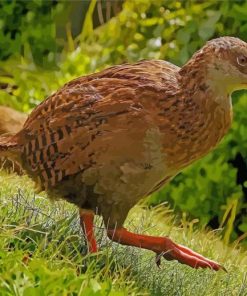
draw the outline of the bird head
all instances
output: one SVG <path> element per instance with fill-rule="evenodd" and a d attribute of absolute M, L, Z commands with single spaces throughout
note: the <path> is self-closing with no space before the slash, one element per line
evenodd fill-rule
<path fill-rule="evenodd" d="M 202 77 L 206 85 L 220 94 L 231 94 L 234 90 L 247 89 L 247 43 L 235 37 L 221 37 L 209 41 L 198 51 L 194 54 L 188 63 L 184 65 L 180 71 L 180 74 L 188 74 L 192 77 Z M 195 73 L 190 74 L 191 72 Z"/>
<path fill-rule="evenodd" d="M 202 50 L 205 52 L 208 57 L 206 58 L 207 62 L 207 72 L 210 79 L 211 83 L 217 85 L 218 88 L 225 88 L 229 94 L 230 93 L 236 90 L 243 89 L 247 89 L 247 43 L 237 38 L 231 37 L 223 37 L 215 39 L 208 42 Z"/>

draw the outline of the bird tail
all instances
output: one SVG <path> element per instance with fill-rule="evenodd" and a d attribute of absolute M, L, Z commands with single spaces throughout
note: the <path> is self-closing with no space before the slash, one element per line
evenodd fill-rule
<path fill-rule="evenodd" d="M 8 136 L 2 135 L 4 136 L 0 136 L 0 157 L 8 157 L 12 158 L 11 156 L 15 155 L 17 150 L 19 146 L 17 142 L 13 136 L 14 135 Z"/>

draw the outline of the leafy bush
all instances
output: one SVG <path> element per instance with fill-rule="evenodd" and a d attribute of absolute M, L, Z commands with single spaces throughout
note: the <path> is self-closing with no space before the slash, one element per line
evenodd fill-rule
<path fill-rule="evenodd" d="M 55 66 L 56 62 L 56 53 L 62 50 L 62 45 L 56 37 L 56 24 L 54 20 L 58 14 L 65 11 L 66 6 L 66 2 L 60 2 L 59 4 L 54 1 L 44 1 L 40 0 L 28 1 L 14 1 L 2 0 L 0 3 L 0 60 L 5 60 L 14 54 L 15 55 L 19 53 L 24 56 L 28 55 L 31 52 L 33 58 L 36 64 L 45 67 Z"/>
<path fill-rule="evenodd" d="M 6 87 L 0 92 L 0 102 L 25 111 L 31 109 L 42 99 L 67 81 L 75 77 L 99 70 L 113 64 L 129 61 L 133 62 L 145 58 L 166 59 L 181 66 L 199 48 L 210 38 L 226 35 L 231 35 L 245 39 L 247 35 L 247 1 L 204 1 L 140 0 L 136 1 L 125 0 L 122 11 L 105 24 L 93 30 L 93 15 L 92 11 L 96 9 L 96 1 L 91 1 L 81 35 L 75 39 L 69 38 L 70 50 L 63 50 L 60 57 L 61 61 L 57 66 L 56 70 L 51 72 L 37 66 L 37 59 L 30 60 L 28 54 L 23 58 L 21 50 L 17 50 L 19 56 L 10 56 L 8 61 L 1 64 L 2 72 L 0 78 L 0 83 L 5 83 Z M 168 199 L 177 210 L 188 212 L 194 217 L 198 217 L 202 224 L 208 224 L 214 227 L 226 226 L 225 238 L 226 242 L 239 236 L 247 232 L 247 191 L 246 187 L 247 173 L 247 117 L 246 113 L 247 97 L 243 92 L 236 93 L 233 98 L 235 117 L 231 131 L 217 149 L 202 160 L 185 170 L 160 192 L 153 195 L 149 200 L 149 204 L 156 204 Z M 51 34 L 46 35 L 49 28 L 44 26 L 41 35 L 33 33 L 34 42 L 32 51 L 36 50 L 53 52 L 54 41 Z M 45 1 L 29 1 L 21 4 L 5 1 L 2 7 L 23 7 L 27 10 L 34 5 L 37 14 L 39 4 L 49 8 L 53 5 Z M 36 26 L 44 22 L 53 26 L 52 20 L 55 13 L 39 16 Z M 0 38 L 7 38 L 12 30 L 10 26 L 12 22 L 5 17 L 4 22 L 7 33 Z M 4 54 L 6 58 L 14 52 L 6 49 Z M 24 21 L 28 24 L 29 12 L 25 12 Z M 15 39 L 9 42 L 17 42 L 19 37 L 18 32 Z M 46 40 L 40 43 L 45 34 Z M 31 38 L 26 36 L 25 42 Z"/>

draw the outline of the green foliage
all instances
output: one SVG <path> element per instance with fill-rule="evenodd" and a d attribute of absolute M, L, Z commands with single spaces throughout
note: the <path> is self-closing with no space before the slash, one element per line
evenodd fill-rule
<path fill-rule="evenodd" d="M 9 41 L 20 45 L 7 46 L 2 57 L 9 60 L 0 63 L 0 103 L 12 106 L 20 110 L 27 111 L 31 109 L 60 86 L 72 78 L 102 69 L 110 65 L 128 61 L 133 62 L 141 59 L 150 58 L 166 59 L 181 66 L 199 48 L 209 39 L 217 36 L 230 35 L 246 39 L 247 33 L 247 1 L 183 1 L 161 0 L 126 0 L 120 13 L 102 26 L 93 29 L 93 9 L 96 10 L 96 1 L 91 1 L 80 36 L 74 39 L 68 34 L 69 46 L 59 56 L 59 62 L 53 71 L 39 67 L 40 63 L 35 57 L 34 51 L 45 53 L 44 65 L 50 65 L 49 56 L 54 57 L 54 48 L 57 42 L 54 37 L 54 17 L 65 13 L 61 6 L 64 2 L 55 5 L 48 1 L 2 2 L 1 4 L 7 12 L 1 16 L 0 24 L 3 29 L 1 39 L 16 33 L 16 38 Z M 208 224 L 214 227 L 226 226 L 225 242 L 229 240 L 229 230 L 233 240 L 247 232 L 247 191 L 246 187 L 247 143 L 247 94 L 241 92 L 234 95 L 234 121 L 231 131 L 215 151 L 183 172 L 174 179 L 171 184 L 152 196 L 149 203 L 156 204 L 168 199 L 177 211 L 189 213 L 193 217 L 197 217 L 203 225 Z M 16 20 L 8 19 L 9 15 L 17 15 Z M 240 156 L 242 163 L 235 164 Z M 23 38 L 18 37 L 21 30 Z M 22 13 L 13 13 L 16 9 Z M 34 15 L 29 22 L 30 14 Z M 36 28 L 32 33 L 31 27 Z M 37 27 L 41 30 L 38 34 Z M 20 50 L 23 45 L 25 50 Z M 235 211 L 233 205 L 237 205 Z M 53 63 L 57 60 L 52 58 Z"/>
<path fill-rule="evenodd" d="M 64 12 L 66 6 L 66 2 L 61 2 L 55 5 L 55 1 L 45 1 L 39 0 L 29 1 L 19 0 L 15 1 L 1 0 L 0 5 L 0 60 L 5 60 L 12 55 L 20 54 L 24 56 L 31 54 L 36 64 L 45 67 L 50 67 L 56 65 L 56 53 L 63 49 L 56 38 L 56 25 L 54 21 L 56 18 L 57 14 Z"/>
<path fill-rule="evenodd" d="M 221 1 L 202 1 L 143 0 L 133 1 L 129 0 L 124 3 L 123 9 L 118 16 L 112 19 L 105 25 L 95 30 L 94 34 L 91 34 L 86 41 L 94 46 L 90 50 L 90 57 L 97 57 L 96 65 L 114 64 L 126 61 L 135 61 L 141 59 L 162 58 L 181 65 L 199 48 L 210 38 L 217 36 L 228 35 L 234 35 L 244 39 L 247 35 L 246 16 L 247 6 L 246 2 Z M 82 42 L 81 48 L 84 53 L 87 52 Z M 239 17 L 240 11 L 242 17 Z"/>

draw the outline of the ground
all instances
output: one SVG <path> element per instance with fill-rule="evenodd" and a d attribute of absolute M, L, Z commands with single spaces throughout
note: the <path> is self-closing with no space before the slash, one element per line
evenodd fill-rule
<path fill-rule="evenodd" d="M 242 296 L 247 295 L 247 252 L 235 245 L 225 246 L 220 239 L 221 231 L 208 231 L 195 228 L 193 221 L 189 222 L 184 219 L 179 222 L 165 204 L 151 210 L 147 210 L 141 205 L 136 206 L 129 215 L 126 226 L 130 229 L 137 232 L 155 235 L 168 235 L 177 242 L 181 243 L 224 265 L 228 272 L 195 269 L 179 264 L 175 261 L 170 262 L 163 260 L 159 269 L 155 264 L 154 256 L 151 252 L 123 246 L 109 242 L 106 238 L 101 219 L 97 218 L 96 225 L 97 239 L 101 247 L 100 253 L 95 255 L 86 255 L 86 248 L 80 228 L 77 210 L 71 205 L 62 201 L 56 202 L 51 202 L 45 198 L 44 194 L 35 194 L 35 189 L 31 181 L 26 177 L 21 177 L 0 172 L 0 262 L 0 296 L 4 295 L 70 295 L 121 296 L 126 295 L 141 296 L 150 295 L 161 296 L 186 295 L 190 296 L 235 295 Z"/>

